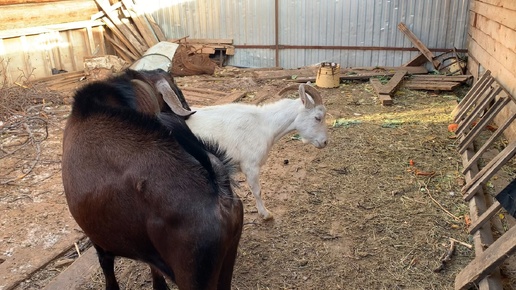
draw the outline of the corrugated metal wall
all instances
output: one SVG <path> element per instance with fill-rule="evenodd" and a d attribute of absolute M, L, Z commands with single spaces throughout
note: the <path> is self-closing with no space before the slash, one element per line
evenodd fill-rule
<path fill-rule="evenodd" d="M 278 23 L 279 67 L 292 68 L 315 64 L 325 61 L 338 62 L 343 67 L 370 66 L 399 66 L 418 54 L 418 51 L 406 51 L 413 45 L 397 28 L 398 22 L 404 22 L 429 49 L 466 49 L 469 9 L 470 0 L 278 0 Z M 152 14 L 168 38 L 178 38 L 186 36 L 193 38 L 232 38 L 237 47 L 236 54 L 230 58 L 228 64 L 247 67 L 271 67 L 276 65 L 275 0 L 156 0 L 152 2 L 161 8 Z M 150 1 L 145 1 L 147 7 Z"/>

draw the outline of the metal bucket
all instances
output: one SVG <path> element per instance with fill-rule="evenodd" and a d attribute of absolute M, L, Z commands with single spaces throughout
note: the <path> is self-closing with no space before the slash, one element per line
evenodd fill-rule
<path fill-rule="evenodd" d="M 340 82 L 340 65 L 336 63 L 322 62 L 317 74 L 316 81 L 316 86 L 323 88 L 334 88 L 339 86 Z"/>

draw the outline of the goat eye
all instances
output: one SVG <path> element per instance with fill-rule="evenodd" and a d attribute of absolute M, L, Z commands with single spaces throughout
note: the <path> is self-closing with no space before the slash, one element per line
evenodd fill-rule
<path fill-rule="evenodd" d="M 319 117 L 315 117 L 316 121 L 320 122 L 321 120 L 321 118 Z"/>

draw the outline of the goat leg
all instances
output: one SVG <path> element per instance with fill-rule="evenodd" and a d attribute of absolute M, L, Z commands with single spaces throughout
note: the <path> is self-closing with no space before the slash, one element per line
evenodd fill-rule
<path fill-rule="evenodd" d="M 97 252 L 98 257 L 101 268 L 105 277 L 106 283 L 106 290 L 120 290 L 119 285 L 116 279 L 114 271 L 114 262 L 115 256 L 101 248 L 99 245 L 93 244 Z"/>

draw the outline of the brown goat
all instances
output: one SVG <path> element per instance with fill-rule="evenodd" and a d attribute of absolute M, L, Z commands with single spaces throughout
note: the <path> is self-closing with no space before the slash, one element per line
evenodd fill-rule
<path fill-rule="evenodd" d="M 71 114 L 67 122 L 63 137 L 62 176 L 65 193 L 70 212 L 96 248 L 106 281 L 106 289 L 120 289 L 114 273 L 114 257 L 119 256 L 142 261 L 150 265 L 154 289 L 168 289 L 163 275 L 168 276 L 181 289 L 230 289 L 234 265 L 243 224 L 243 205 L 231 188 L 229 163 L 221 152 L 214 146 L 200 142 L 187 127 L 179 109 L 167 112 L 153 101 L 142 101 L 137 98 L 174 98 L 173 103 L 182 104 L 181 99 L 172 88 L 164 90 L 158 84 L 162 78 L 151 72 L 154 79 L 134 71 L 130 71 L 112 79 L 87 85 L 76 92 Z M 130 81 L 142 77 L 151 89 L 140 83 Z M 153 89 L 159 94 L 154 96 L 148 96 Z"/>

